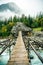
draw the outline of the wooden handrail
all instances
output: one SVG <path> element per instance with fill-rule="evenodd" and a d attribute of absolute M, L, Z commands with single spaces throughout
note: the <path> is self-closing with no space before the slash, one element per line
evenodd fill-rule
<path fill-rule="evenodd" d="M 43 63 L 43 59 L 36 50 L 30 42 L 30 45 L 33 50 L 36 54 L 42 63 Z"/>
<path fill-rule="evenodd" d="M 16 42 L 11 42 L 10 40 L 9 44 L 5 45 L 4 48 L 0 53 L 0 56 L 8 47 L 12 47 L 11 46 L 15 44 L 12 44 Z"/>

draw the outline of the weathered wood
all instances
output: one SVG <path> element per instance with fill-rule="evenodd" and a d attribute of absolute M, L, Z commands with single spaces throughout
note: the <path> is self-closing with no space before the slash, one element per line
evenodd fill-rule
<path fill-rule="evenodd" d="M 7 65 L 29 65 L 29 61 L 27 52 L 23 41 L 21 31 L 19 31 L 19 33 L 16 44 L 15 45 L 12 52 L 11 57 L 8 62 Z"/>
<path fill-rule="evenodd" d="M 10 40 L 11 39 L 6 39 L 8 40 L 2 41 L 1 40 L 0 44 L 3 43 L 9 42 Z"/>
<path fill-rule="evenodd" d="M 12 45 L 7 45 L 6 47 L 5 45 L 0 53 L 0 55 L 10 46 Z"/>
<path fill-rule="evenodd" d="M 8 44 L 3 44 L 5 45 L 0 53 L 0 55 L 9 47 L 15 44 L 15 43 L 16 42 L 12 41 L 9 40 Z M 6 40 L 6 42 L 7 42 L 7 41 Z"/>

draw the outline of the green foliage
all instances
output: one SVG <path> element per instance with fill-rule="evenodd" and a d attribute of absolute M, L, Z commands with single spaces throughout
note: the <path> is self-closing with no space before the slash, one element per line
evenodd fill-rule
<path fill-rule="evenodd" d="M 29 15 L 28 17 L 23 14 L 21 17 L 14 16 L 13 19 L 11 16 L 8 20 L 6 19 L 3 21 L 0 20 L 0 36 L 4 36 L 2 37 L 7 36 L 9 36 L 12 28 L 16 23 L 17 22 L 22 22 L 27 26 L 32 28 L 36 28 L 41 27 L 41 29 L 39 30 L 43 31 L 43 14 L 40 13 L 40 14 L 35 17 L 35 19 L 33 16 L 33 18 Z"/>
<path fill-rule="evenodd" d="M 14 22 L 10 22 L 12 21 L 6 23 L 6 22 L 3 23 L 5 24 L 1 23 L 2 25 L 0 25 L 0 36 L 5 37 L 10 35 L 11 30 L 14 25 Z"/>
<path fill-rule="evenodd" d="M 33 28 L 33 31 L 41 31 L 41 27 L 37 27 L 39 28 Z"/>
<path fill-rule="evenodd" d="M 16 16 L 13 17 L 13 22 L 16 22 L 14 23 L 18 22 L 18 20 Z"/>
<path fill-rule="evenodd" d="M 43 31 L 43 27 L 42 26 L 41 31 Z"/>

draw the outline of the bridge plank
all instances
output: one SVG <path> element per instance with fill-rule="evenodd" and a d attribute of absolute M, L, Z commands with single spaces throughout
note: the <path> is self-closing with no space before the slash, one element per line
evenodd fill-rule
<path fill-rule="evenodd" d="M 22 34 L 20 30 L 19 33 L 16 44 L 15 45 L 12 52 L 11 57 L 8 62 L 7 65 L 29 65 L 29 61 L 27 52 L 22 38 Z"/>

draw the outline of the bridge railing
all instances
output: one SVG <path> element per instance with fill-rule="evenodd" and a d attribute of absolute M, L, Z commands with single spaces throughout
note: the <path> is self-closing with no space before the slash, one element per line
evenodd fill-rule
<path fill-rule="evenodd" d="M 43 59 L 39 54 L 31 43 L 33 42 L 29 42 L 29 43 L 31 47 L 38 57 L 43 64 Z"/>
<path fill-rule="evenodd" d="M 0 56 L 9 46 L 9 48 L 16 43 L 15 42 L 14 40 L 7 39 L 7 40 L 0 42 L 0 45 L 2 45 L 2 51 L 1 49 Z M 2 44 L 2 43 L 3 43 L 4 44 Z"/>

